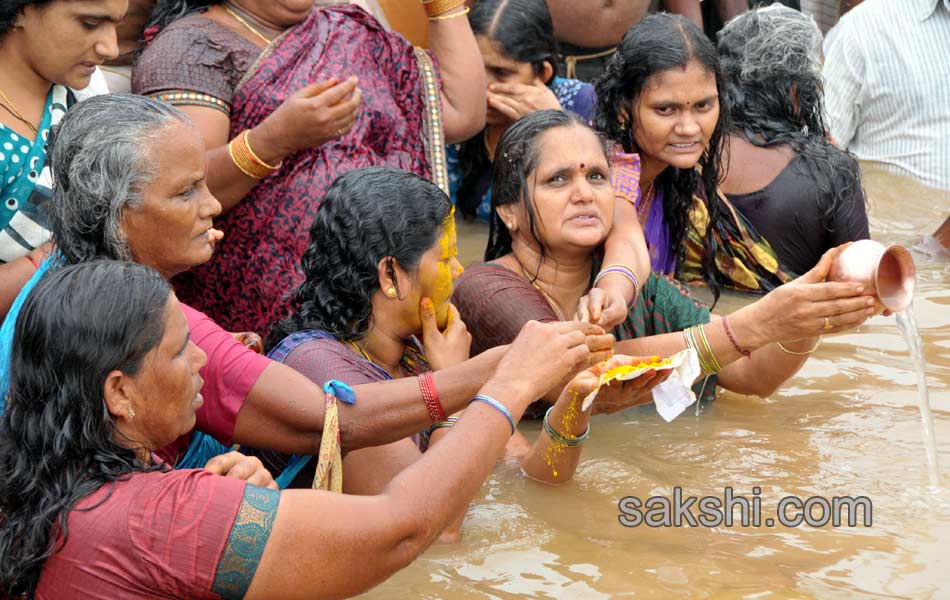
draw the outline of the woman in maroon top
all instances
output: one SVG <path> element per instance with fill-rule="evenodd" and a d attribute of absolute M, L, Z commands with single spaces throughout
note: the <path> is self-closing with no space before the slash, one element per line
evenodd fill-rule
<path fill-rule="evenodd" d="M 574 328 L 532 324 L 511 347 L 491 380 L 480 391 L 489 401 L 473 402 L 443 441 L 378 495 L 358 497 L 312 490 L 278 492 L 199 470 L 170 471 L 149 452 L 190 430 L 202 401 L 200 369 L 207 357 L 190 339 L 187 321 L 167 282 L 152 269 L 129 262 L 94 261 L 58 269 L 39 282 L 27 299 L 17 321 L 8 407 L 0 425 L 0 596 L 50 598 L 336 598 L 353 595 L 375 585 L 414 559 L 471 499 L 497 459 L 529 400 L 589 358 L 584 335 Z"/>

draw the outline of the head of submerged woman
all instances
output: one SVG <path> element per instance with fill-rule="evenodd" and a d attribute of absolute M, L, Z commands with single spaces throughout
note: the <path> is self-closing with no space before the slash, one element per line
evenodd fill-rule
<path fill-rule="evenodd" d="M 545 110 L 533 113 L 519 120 L 506 131 L 499 143 L 493 167 L 492 208 L 486 260 L 493 260 L 509 253 L 519 244 L 538 252 L 542 258 L 589 254 L 604 242 L 613 225 L 614 193 L 610 180 L 610 167 L 602 139 L 578 117 L 566 111 Z"/>
<path fill-rule="evenodd" d="M 667 166 L 687 170 L 700 165 L 704 173 L 712 167 L 718 176 L 718 161 L 728 113 L 721 109 L 721 77 L 716 49 L 700 28 L 682 16 L 661 13 L 649 16 L 628 30 L 602 77 L 596 84 L 598 103 L 595 122 L 599 130 L 621 145 L 625 151 L 639 153 L 645 171 L 652 169 L 660 171 Z"/>
<path fill-rule="evenodd" d="M 184 113 L 162 102 L 129 94 L 115 94 L 95 97 L 78 104 L 68 112 L 54 136 L 51 159 L 55 166 L 53 196 L 49 206 L 49 216 L 55 244 L 69 264 L 100 258 L 135 261 L 153 268 L 168 278 L 205 262 L 212 257 L 216 235 L 211 229 L 212 219 L 220 213 L 221 206 L 208 190 L 205 180 L 205 159 L 203 141 Z"/>
<path fill-rule="evenodd" d="M 544 0 L 480 0 L 473 5 L 469 17 L 469 21 L 476 38 L 485 66 L 488 84 L 505 83 L 534 84 L 537 80 L 546 85 L 552 81 L 556 72 L 558 46 L 550 13 Z M 510 119 L 490 106 L 487 111 L 486 120 L 489 125 L 511 123 Z"/>
<path fill-rule="evenodd" d="M 116 26 L 123 18 L 128 7 L 128 0 L 4 0 L 0 5 L 0 46 L 17 55 L 38 75 L 47 81 L 78 89 L 86 88 L 97 66 L 118 56 Z"/>
<path fill-rule="evenodd" d="M 821 72 L 822 65 L 821 50 L 822 35 L 813 18 L 793 9 L 776 4 L 747 12 L 728 23 L 719 34 L 718 47 L 723 75 L 723 92 L 729 106 L 734 129 L 745 134 L 751 142 L 762 144 L 788 142 L 805 135 L 823 139 L 827 132 L 822 113 L 823 98 Z"/>
<path fill-rule="evenodd" d="M 439 327 L 445 326 L 455 281 L 463 271 L 458 261 L 454 214 L 449 198 L 435 184 L 416 175 L 390 167 L 369 167 L 353 170 L 337 178 L 327 192 L 310 228 L 310 242 L 301 261 L 305 281 L 296 290 L 292 316 L 276 324 L 267 341 L 268 348 L 274 346 L 285 336 L 302 329 L 320 329 L 342 341 L 361 340 L 372 328 L 384 324 L 391 331 L 406 337 L 421 332 L 420 304 L 424 297 L 432 301 Z"/>
<path fill-rule="evenodd" d="M 71 506 L 106 483 L 123 479 L 130 472 L 148 470 L 147 455 L 192 429 L 202 381 L 198 374 L 206 355 L 190 341 L 187 321 L 167 282 L 155 271 L 133 263 L 101 260 L 56 269 L 39 281 L 25 302 L 17 319 L 12 347 L 10 388 L 0 428 L 0 548 L 4 558 L 0 567 L 0 588 L 12 598 L 35 589 L 44 562 L 52 553 L 49 546 L 50 522 L 62 525 Z"/>

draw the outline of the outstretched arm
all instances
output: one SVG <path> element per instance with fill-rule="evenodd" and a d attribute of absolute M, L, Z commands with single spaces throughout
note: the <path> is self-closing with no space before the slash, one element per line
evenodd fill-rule
<path fill-rule="evenodd" d="M 364 591 L 410 563 L 470 501 L 495 464 L 512 432 L 508 420 L 496 409 L 483 403 L 473 403 L 442 442 L 394 479 L 380 496 L 359 497 L 308 490 L 283 491 L 272 531 L 245 598 L 345 598 Z M 530 401 L 577 364 L 586 361 L 589 353 L 582 334 L 575 330 L 568 332 L 559 324 L 543 325 L 532 322 L 512 345 L 497 373 L 480 391 L 505 405 L 516 421 Z"/>

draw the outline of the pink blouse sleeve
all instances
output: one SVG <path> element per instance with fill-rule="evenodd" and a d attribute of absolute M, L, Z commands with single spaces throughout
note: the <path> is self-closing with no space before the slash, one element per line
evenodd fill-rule
<path fill-rule="evenodd" d="M 251 351 L 234 339 L 231 334 L 219 326 L 209 316 L 183 304 L 182 306 L 190 327 L 191 340 L 207 354 L 207 363 L 199 372 L 205 382 L 201 392 L 205 403 L 197 412 L 195 428 L 212 436 L 225 445 L 231 445 L 237 415 L 245 399 L 263 371 L 272 361 L 266 357 Z"/>

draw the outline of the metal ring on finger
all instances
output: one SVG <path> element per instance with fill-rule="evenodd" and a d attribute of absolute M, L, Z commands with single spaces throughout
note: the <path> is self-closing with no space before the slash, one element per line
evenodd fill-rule
<path fill-rule="evenodd" d="M 823 329 L 827 331 L 832 329 L 835 327 L 830 323 L 830 318 L 826 316 L 824 319 L 824 324 Z"/>

